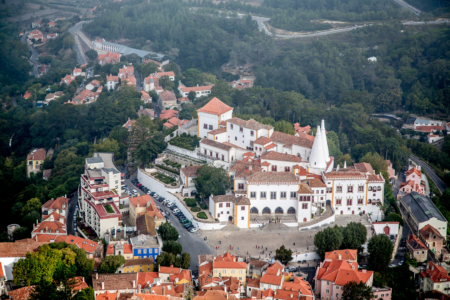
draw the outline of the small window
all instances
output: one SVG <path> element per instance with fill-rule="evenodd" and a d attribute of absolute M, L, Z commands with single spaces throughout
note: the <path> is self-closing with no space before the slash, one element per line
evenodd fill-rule
<path fill-rule="evenodd" d="M 219 208 L 222 208 L 223 207 L 223 203 L 219 203 Z"/>
<path fill-rule="evenodd" d="M 256 192 L 251 192 L 250 195 L 251 198 L 256 198 Z"/>
<path fill-rule="evenodd" d="M 353 191 L 353 186 L 348 186 L 348 193 L 352 193 Z"/>
<path fill-rule="evenodd" d="M 241 206 L 241 211 L 245 211 L 245 206 Z"/>
<path fill-rule="evenodd" d="M 243 127 L 240 127 L 240 130 L 238 131 L 243 132 Z"/>
<path fill-rule="evenodd" d="M 347 199 L 347 206 L 351 206 L 352 204 L 352 199 Z"/>
<path fill-rule="evenodd" d="M 260 198 L 265 199 L 266 199 L 266 192 L 261 192 L 260 194 Z"/>
<path fill-rule="evenodd" d="M 250 131 L 250 135 L 253 136 L 254 136 L 254 131 Z"/>
<path fill-rule="evenodd" d="M 337 186 L 336 189 L 337 192 L 342 192 L 342 186 Z"/>
<path fill-rule="evenodd" d="M 230 129 L 233 129 L 233 124 L 230 124 Z"/>
<path fill-rule="evenodd" d="M 291 192 L 290 195 L 291 198 L 296 198 L 297 195 L 296 192 Z"/>
<path fill-rule="evenodd" d="M 244 220 L 244 217 L 241 217 L 241 220 Z"/>
<path fill-rule="evenodd" d="M 290 172 L 290 167 L 285 167 L 285 172 Z"/>
<path fill-rule="evenodd" d="M 235 140 L 237 141 L 237 136 L 235 136 Z"/>
<path fill-rule="evenodd" d="M 271 192 L 271 199 L 274 199 L 272 200 L 276 199 L 276 192 Z"/>
<path fill-rule="evenodd" d="M 230 203 L 226 203 L 226 207 L 231 207 L 231 204 Z"/>
<path fill-rule="evenodd" d="M 203 128 L 206 129 L 208 128 L 208 125 L 206 124 L 204 124 Z"/>
<path fill-rule="evenodd" d="M 213 130 L 213 125 L 209 125 L 209 130 Z"/>
<path fill-rule="evenodd" d="M 277 166 L 273 165 L 272 168 L 272 172 L 276 172 L 277 170 Z"/>
<path fill-rule="evenodd" d="M 238 185 L 238 189 L 241 190 L 245 189 L 244 188 L 244 184 L 243 183 L 239 183 Z"/>
<path fill-rule="evenodd" d="M 286 198 L 286 192 L 280 192 L 280 197 L 283 198 L 281 199 Z"/>

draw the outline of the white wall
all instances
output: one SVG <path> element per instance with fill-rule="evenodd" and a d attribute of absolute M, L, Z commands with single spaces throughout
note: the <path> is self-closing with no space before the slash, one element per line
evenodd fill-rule
<path fill-rule="evenodd" d="M 237 226 L 240 228 L 248 228 L 249 226 L 249 212 L 250 206 L 248 205 L 236 205 L 236 212 Z M 244 210 L 240 210 L 242 209 L 243 206 L 244 208 Z"/>
<path fill-rule="evenodd" d="M 275 209 L 280 206 L 283 210 L 283 214 L 287 214 L 287 210 L 291 207 L 293 207 L 297 213 L 298 208 L 297 203 L 297 197 L 291 198 L 289 193 L 298 191 L 298 184 L 267 185 L 263 185 L 249 184 L 247 188 L 251 203 L 250 208 L 255 207 L 258 209 L 258 213 L 262 215 L 262 210 L 266 207 L 270 208 L 271 214 L 275 214 Z M 277 200 L 270 200 L 270 192 L 277 192 Z M 286 192 L 286 200 L 280 200 L 280 192 Z M 260 196 L 260 192 L 266 192 L 266 200 L 261 200 Z M 256 192 L 256 198 L 251 198 L 251 192 Z"/>
<path fill-rule="evenodd" d="M 207 137 L 207 133 L 212 130 L 218 129 L 219 125 L 219 116 L 211 114 L 204 113 L 202 112 L 198 112 L 198 116 L 199 124 L 198 122 L 199 130 L 199 137 L 203 138 Z M 207 128 L 204 128 L 204 124 L 207 124 Z M 212 126 L 211 128 L 209 127 Z"/>
<path fill-rule="evenodd" d="M 302 261 L 304 260 L 308 261 L 309 260 L 315 260 L 320 259 L 320 256 L 316 253 L 318 252 L 312 251 L 314 252 L 300 253 L 294 253 L 292 254 L 293 260 L 294 261 L 296 262 L 300 260 Z"/>
<path fill-rule="evenodd" d="M 277 168 L 277 172 L 285 172 L 285 167 L 289 167 L 290 168 L 290 172 L 293 173 L 294 169 L 292 168 L 296 165 L 300 163 L 296 162 L 284 161 L 271 160 L 269 160 L 262 158 L 261 158 L 261 163 L 266 162 L 270 163 L 271 164 L 268 168 L 268 171 L 271 172 L 272 170 L 272 166 L 276 166 Z"/>
<path fill-rule="evenodd" d="M 399 224 L 380 223 L 378 224 L 373 223 L 372 225 L 374 228 L 376 234 L 384 234 L 384 229 L 387 225 L 388 226 L 390 230 L 389 235 L 398 235 L 399 229 Z"/>
<path fill-rule="evenodd" d="M 0 261 L 4 269 L 6 278 L 8 280 L 13 280 L 13 272 L 12 274 L 14 264 L 20 260 L 21 259 L 25 259 L 21 257 L 2 257 L 1 256 Z"/>

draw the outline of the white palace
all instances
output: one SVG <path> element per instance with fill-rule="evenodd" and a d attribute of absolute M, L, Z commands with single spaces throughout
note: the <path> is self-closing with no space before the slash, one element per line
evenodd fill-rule
<path fill-rule="evenodd" d="M 228 171 L 234 187 L 231 195 L 211 196 L 209 202 L 209 212 L 221 221 L 231 221 L 239 227 L 250 227 L 250 220 L 262 215 L 282 216 L 293 215 L 299 224 L 311 221 L 312 216 L 317 209 L 332 210 L 336 215 L 371 214 L 374 221 L 381 213 L 381 208 L 383 204 L 384 180 L 381 174 L 376 174 L 369 163 L 356 163 L 351 167 L 334 168 L 334 158 L 329 153 L 324 120 L 317 128 L 316 137 L 299 131 L 294 135 L 274 131 L 273 126 L 261 124 L 253 119 L 246 121 L 232 116 L 234 109 L 216 98 L 214 98 L 198 111 L 198 136 L 203 138 L 200 143 L 198 155 L 214 161 L 214 165 L 224 167 Z"/>

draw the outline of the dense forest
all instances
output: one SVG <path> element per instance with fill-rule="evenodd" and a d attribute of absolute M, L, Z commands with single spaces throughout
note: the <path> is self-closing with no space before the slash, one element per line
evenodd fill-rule
<path fill-rule="evenodd" d="M 338 1 L 332 0 L 308 0 L 304 1 L 286 0 L 269 0 L 264 2 L 259 6 L 254 6 L 236 1 L 221 2 L 213 5 L 212 1 L 191 1 L 192 5 L 250 13 L 270 17 L 269 23 L 276 28 L 294 31 L 302 31 L 319 30 L 331 28 L 330 24 L 325 24 L 317 21 L 324 19 L 345 22 L 359 22 L 397 20 L 411 18 L 415 17 L 412 13 L 398 5 L 391 0 L 383 0 L 379 1 L 375 0 L 364 1 L 354 0 L 342 0 Z"/>
<path fill-rule="evenodd" d="M 251 19 L 233 19 L 219 18 L 190 12 L 188 7 L 177 1 L 152 1 L 152 3 L 146 3 L 133 6 L 128 6 L 118 11 L 112 11 L 104 16 L 97 18 L 92 22 L 83 26 L 83 30 L 93 37 L 99 36 L 109 40 L 124 38 L 134 40 L 134 46 L 139 46 L 146 50 L 152 49 L 158 52 L 170 52 L 177 60 L 182 69 L 186 69 L 192 67 L 204 70 L 212 70 L 217 69 L 223 64 L 229 62 L 231 50 L 248 60 L 257 61 L 272 53 L 271 49 L 274 47 L 272 40 L 259 31 L 256 22 L 252 22 Z"/>

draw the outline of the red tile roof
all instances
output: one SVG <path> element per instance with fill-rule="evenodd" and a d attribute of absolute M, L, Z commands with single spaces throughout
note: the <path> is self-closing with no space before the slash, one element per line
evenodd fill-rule
<path fill-rule="evenodd" d="M 433 234 L 437 236 L 442 239 L 444 239 L 444 238 L 437 229 L 432 226 L 429 224 L 426 225 L 426 226 L 419 230 L 420 231 L 420 235 L 426 240 Z"/>
<path fill-rule="evenodd" d="M 51 234 L 60 233 L 66 233 L 66 226 L 60 222 L 58 221 L 42 221 L 42 222 L 38 224 L 32 232 L 35 233 L 40 233 L 40 230 L 43 230 L 44 233 L 53 233 Z"/>
<path fill-rule="evenodd" d="M 3 266 L 1 262 L 0 263 L 0 278 L 6 277 L 5 276 L 5 275 L 3 271 Z"/>
<path fill-rule="evenodd" d="M 273 129 L 273 127 L 269 125 L 265 125 L 258 122 L 253 119 L 246 121 L 236 117 L 234 117 L 225 121 L 228 123 L 234 124 L 238 126 L 243 127 L 250 129 L 257 130 L 264 129 L 269 130 Z"/>
<path fill-rule="evenodd" d="M 233 108 L 227 105 L 217 98 L 215 97 L 211 100 L 204 106 L 198 110 L 196 111 L 198 112 L 209 113 L 207 114 L 221 115 L 231 110 L 233 110 Z"/>
<path fill-rule="evenodd" d="M 410 169 L 406 172 L 406 176 L 408 176 L 412 174 L 413 173 L 417 174 L 420 178 L 422 175 L 422 174 L 420 170 L 415 167 L 414 167 Z"/>
<path fill-rule="evenodd" d="M 335 282 L 336 285 L 342 285 L 342 286 L 351 281 L 360 282 L 366 283 L 370 278 L 373 274 L 374 271 L 358 270 L 358 264 L 355 262 L 350 262 L 343 260 L 334 260 L 330 261 L 325 261 L 322 267 L 320 267 L 317 275 L 317 279 Z"/>
<path fill-rule="evenodd" d="M 351 260 L 356 261 L 357 259 L 357 250 L 349 249 L 346 249 L 342 250 L 338 250 L 327 252 L 325 254 L 325 259 L 333 259 L 340 260 L 338 259 L 345 260 Z"/>
<path fill-rule="evenodd" d="M 68 205 L 69 199 L 64 197 L 58 197 L 57 199 L 53 199 L 49 200 L 44 204 L 41 206 L 49 210 L 52 209 L 56 210 L 56 209 L 60 210 L 69 208 L 68 207 Z M 64 209 L 63 207 L 64 204 Z"/>
<path fill-rule="evenodd" d="M 106 292 L 102 294 L 98 294 L 96 297 L 96 300 L 116 300 L 117 298 L 117 293 L 109 293 L 107 290 Z"/>
<path fill-rule="evenodd" d="M 179 170 L 187 177 L 196 177 L 197 171 L 201 166 L 201 165 L 197 166 L 194 166 L 186 167 Z"/>
<path fill-rule="evenodd" d="M 46 156 L 46 150 L 43 148 L 39 148 L 41 149 L 36 149 L 34 150 L 27 156 L 27 160 L 45 160 Z"/>
<path fill-rule="evenodd" d="M 165 91 L 159 93 L 159 98 L 160 96 L 161 101 L 175 101 L 177 100 L 174 92 L 172 91 L 165 90 Z"/>
<path fill-rule="evenodd" d="M 34 289 L 34 286 L 27 286 L 11 291 L 8 292 L 8 293 L 12 300 L 27 300 L 30 298 L 31 294 L 31 293 Z"/>
<path fill-rule="evenodd" d="M 300 293 L 296 291 L 291 291 L 278 289 L 278 290 L 275 291 L 275 295 L 274 297 L 275 299 L 290 300 L 298 300 L 299 298 Z"/>
<path fill-rule="evenodd" d="M 297 291 L 301 292 L 302 295 L 311 295 L 312 297 L 312 290 L 310 284 L 301 277 L 295 277 L 293 282 L 283 282 L 282 290 L 291 291 Z"/>
<path fill-rule="evenodd" d="M 275 142 L 278 143 L 283 144 L 286 146 L 296 145 L 307 148 L 312 149 L 313 141 L 310 140 L 306 138 L 298 137 L 284 133 L 279 132 L 275 130 L 270 138 Z"/>
<path fill-rule="evenodd" d="M 272 149 L 272 148 L 276 147 L 276 144 L 272 143 L 264 147 L 266 150 Z"/>
<path fill-rule="evenodd" d="M 208 134 L 210 134 L 215 135 L 227 132 L 227 131 L 226 127 L 221 127 L 219 128 L 208 132 Z"/>
<path fill-rule="evenodd" d="M 415 131 L 429 132 L 440 131 L 444 130 L 446 128 L 443 126 L 417 126 L 415 129 Z"/>
<path fill-rule="evenodd" d="M 264 160 L 274 160 L 279 161 L 296 162 L 300 162 L 302 161 L 301 157 L 297 157 L 299 156 L 289 154 L 281 153 L 273 151 L 268 151 L 270 152 L 265 152 L 261 155 L 261 159 Z M 265 148 L 268 149 L 268 147 Z"/>
<path fill-rule="evenodd" d="M 262 283 L 274 285 L 279 285 L 281 286 L 283 281 L 283 277 L 282 276 L 278 276 L 274 275 L 265 274 L 261 277 L 261 281 L 260 282 Z"/>
<path fill-rule="evenodd" d="M 263 291 L 263 295 L 265 298 L 269 297 L 273 297 L 275 293 L 274 292 L 271 288 Z"/>
<path fill-rule="evenodd" d="M 437 265 L 432 262 L 428 262 L 427 267 L 425 270 L 420 273 L 421 276 L 430 278 L 432 281 L 437 283 L 440 282 L 446 282 L 450 281 L 450 276 L 449 276 L 447 271 L 441 266 Z"/>
<path fill-rule="evenodd" d="M 56 237 L 55 242 L 66 242 L 66 243 L 75 245 L 79 248 L 85 249 L 84 250 L 88 253 L 94 254 L 96 248 L 98 247 L 99 243 L 96 242 L 91 240 L 86 239 L 72 235 L 69 235 L 65 236 L 61 235 Z"/>
<path fill-rule="evenodd" d="M 149 287 L 150 286 L 148 285 L 153 283 L 155 278 L 159 278 L 159 276 L 158 272 L 139 272 L 138 275 L 137 285 L 141 285 L 141 288 L 145 288 Z"/>
<path fill-rule="evenodd" d="M 84 280 L 84 278 L 80 276 L 73 278 L 75 282 L 74 288 L 73 289 L 74 291 L 78 291 L 82 290 L 86 288 L 88 288 L 88 286 Z"/>
<path fill-rule="evenodd" d="M 123 244 L 124 251 L 123 249 L 124 254 L 131 254 L 132 252 L 132 248 L 131 244 Z M 108 245 L 108 246 L 106 254 L 110 254 L 113 255 L 114 253 L 114 244 L 113 244 Z"/>
<path fill-rule="evenodd" d="M 249 179 L 248 182 L 251 183 L 288 183 L 298 184 L 298 180 L 296 176 L 293 174 L 289 172 L 261 172 L 253 174 Z"/>
<path fill-rule="evenodd" d="M 108 81 L 112 81 L 117 82 L 119 81 L 119 77 L 118 76 L 114 76 L 110 74 L 111 75 L 108 75 L 106 80 Z"/>
<path fill-rule="evenodd" d="M 407 239 L 407 244 L 413 249 L 427 249 L 427 248 L 423 242 L 413 234 L 412 233 L 409 237 L 408 241 Z"/>
<path fill-rule="evenodd" d="M 183 93 L 189 93 L 191 91 L 196 91 L 194 92 L 200 91 L 204 91 L 211 90 L 214 85 L 208 85 L 206 86 L 185 87 L 182 87 L 181 89 Z"/>
<path fill-rule="evenodd" d="M 32 95 L 33 94 L 29 91 L 26 91 L 23 97 L 25 99 L 27 99 L 31 97 Z"/>
<path fill-rule="evenodd" d="M 355 163 L 353 164 L 356 169 L 361 172 L 366 173 L 375 174 L 375 173 L 370 163 L 367 163 L 364 162 L 360 163 Z"/>
<path fill-rule="evenodd" d="M 180 268 L 175 267 L 171 266 L 170 267 L 160 266 L 159 269 L 159 273 L 172 274 L 178 274 L 180 273 L 182 269 Z"/>

